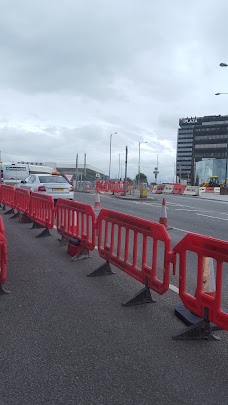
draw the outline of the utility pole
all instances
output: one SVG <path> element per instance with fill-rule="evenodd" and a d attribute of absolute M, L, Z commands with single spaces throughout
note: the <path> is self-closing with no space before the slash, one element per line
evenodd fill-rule
<path fill-rule="evenodd" d="M 125 174 L 124 189 L 124 194 L 126 197 L 127 187 L 127 167 L 128 151 L 128 147 L 126 146 L 125 162 Z"/>
<path fill-rule="evenodd" d="M 75 191 L 77 191 L 77 187 L 78 173 L 78 154 L 76 155 L 76 159 L 75 174 Z"/>
<path fill-rule="evenodd" d="M 84 155 L 84 181 L 83 186 L 85 192 L 86 189 L 86 152 Z"/>

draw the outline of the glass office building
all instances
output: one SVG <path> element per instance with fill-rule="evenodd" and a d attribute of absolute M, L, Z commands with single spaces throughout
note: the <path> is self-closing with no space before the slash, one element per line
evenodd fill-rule
<path fill-rule="evenodd" d="M 197 174 L 202 179 L 201 183 L 206 181 L 210 175 L 219 176 L 220 181 L 225 181 L 226 159 L 228 156 L 228 116 L 206 116 L 200 117 L 183 118 L 179 120 L 179 124 L 177 144 L 176 175 L 183 180 L 187 180 L 188 183 L 195 184 Z M 208 159 L 219 160 L 215 163 L 209 163 Z M 197 163 L 202 161 L 208 161 L 208 163 L 203 163 L 197 166 Z M 197 171 L 197 167 L 199 167 L 199 174 Z M 212 169 L 212 173 L 208 175 L 211 171 Z"/>
<path fill-rule="evenodd" d="M 206 159 L 208 160 L 203 160 L 196 163 L 196 178 L 198 178 L 199 185 L 203 183 L 208 180 L 210 176 L 218 176 L 219 180 L 220 183 L 224 183 L 225 179 L 226 163 L 226 159 Z"/>

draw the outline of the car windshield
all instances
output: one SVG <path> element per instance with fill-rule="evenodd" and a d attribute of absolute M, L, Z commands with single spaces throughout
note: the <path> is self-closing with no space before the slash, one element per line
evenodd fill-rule
<path fill-rule="evenodd" d="M 66 183 L 68 184 L 66 180 L 67 179 L 65 179 L 61 176 L 54 176 L 48 175 L 46 176 L 38 176 L 39 178 L 40 183 Z"/>

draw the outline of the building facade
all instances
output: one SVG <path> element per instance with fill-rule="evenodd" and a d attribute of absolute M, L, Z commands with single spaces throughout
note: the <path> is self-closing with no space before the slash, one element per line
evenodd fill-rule
<path fill-rule="evenodd" d="M 219 159 L 220 161 L 218 165 L 213 167 L 221 167 L 220 174 L 223 178 L 219 181 L 225 181 L 226 169 L 225 169 L 228 151 L 228 115 L 225 116 L 211 116 L 184 118 L 180 119 L 179 123 L 177 143 L 176 174 L 180 180 L 187 180 L 188 183 L 195 184 L 197 175 L 197 162 L 209 159 Z M 216 172 L 211 175 L 218 175 Z M 204 179 L 201 181 L 205 181 L 208 179 Z"/>

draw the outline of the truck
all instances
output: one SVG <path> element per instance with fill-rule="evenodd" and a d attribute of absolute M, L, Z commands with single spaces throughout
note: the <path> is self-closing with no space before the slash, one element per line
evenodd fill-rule
<path fill-rule="evenodd" d="M 46 174 L 44 173 L 51 174 L 54 170 L 53 168 L 42 165 L 35 165 L 19 163 L 2 163 L 1 166 L 1 182 L 4 184 L 12 186 L 17 187 L 21 184 L 21 182 L 28 178 L 30 174 L 41 173 Z"/>

